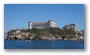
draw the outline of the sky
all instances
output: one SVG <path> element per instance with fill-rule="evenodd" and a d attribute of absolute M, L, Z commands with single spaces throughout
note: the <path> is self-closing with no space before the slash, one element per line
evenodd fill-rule
<path fill-rule="evenodd" d="M 49 20 L 54 20 L 56 22 L 57 26 L 57 27 L 61 28 L 65 25 L 67 24 L 76 23 L 78 27 L 79 31 L 80 30 L 84 29 L 84 4 L 4 4 L 4 32 L 8 32 L 10 30 L 14 29 L 18 28 L 16 29 L 21 29 L 23 26 L 25 29 L 28 28 L 28 23 L 29 21 L 38 22 L 47 22 Z"/>

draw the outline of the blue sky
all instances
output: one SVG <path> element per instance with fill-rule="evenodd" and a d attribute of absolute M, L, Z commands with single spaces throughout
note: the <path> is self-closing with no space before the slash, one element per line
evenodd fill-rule
<path fill-rule="evenodd" d="M 49 20 L 53 20 L 57 23 L 57 27 L 58 27 L 62 28 L 65 24 L 76 23 L 78 25 L 78 29 L 82 30 L 83 28 L 84 30 L 84 4 L 4 4 L 4 32 L 6 32 L 12 29 L 14 29 L 18 28 L 19 29 L 23 27 L 26 28 L 28 28 L 28 21 L 39 22 L 47 22 Z"/>

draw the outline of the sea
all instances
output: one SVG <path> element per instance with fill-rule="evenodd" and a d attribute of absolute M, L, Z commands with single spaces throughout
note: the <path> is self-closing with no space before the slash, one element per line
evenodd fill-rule
<path fill-rule="evenodd" d="M 84 49 L 84 42 L 78 42 L 74 40 L 4 40 L 4 49 Z"/>

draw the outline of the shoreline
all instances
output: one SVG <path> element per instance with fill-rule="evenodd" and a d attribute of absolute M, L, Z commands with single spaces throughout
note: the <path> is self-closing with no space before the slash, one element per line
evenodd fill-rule
<path fill-rule="evenodd" d="M 83 41 L 71 40 L 72 39 L 68 40 L 20 40 L 23 41 L 72 41 L 81 42 L 85 42 Z M 11 40 L 14 41 L 19 41 L 17 40 Z M 3 39 L 6 40 L 8 39 Z"/>

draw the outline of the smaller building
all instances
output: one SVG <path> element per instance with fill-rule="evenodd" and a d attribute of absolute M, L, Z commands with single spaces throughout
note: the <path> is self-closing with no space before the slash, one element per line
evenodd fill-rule
<path fill-rule="evenodd" d="M 83 39 L 84 37 L 84 30 L 80 30 L 80 37 L 81 35 Z"/>
<path fill-rule="evenodd" d="M 64 25 L 63 29 L 62 27 L 63 31 L 65 29 L 72 29 L 72 31 L 78 32 L 78 29 L 76 24 L 72 23 L 73 24 Z"/>

